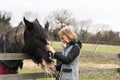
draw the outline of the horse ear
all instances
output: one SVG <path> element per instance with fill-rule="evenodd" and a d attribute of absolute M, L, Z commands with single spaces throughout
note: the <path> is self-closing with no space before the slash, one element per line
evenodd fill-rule
<path fill-rule="evenodd" d="M 39 22 L 37 18 L 34 20 L 34 22 L 39 24 Z"/>
<path fill-rule="evenodd" d="M 28 31 L 32 31 L 33 27 L 33 24 L 30 22 L 24 17 L 23 19 L 26 27 L 27 30 L 28 28 Z"/>

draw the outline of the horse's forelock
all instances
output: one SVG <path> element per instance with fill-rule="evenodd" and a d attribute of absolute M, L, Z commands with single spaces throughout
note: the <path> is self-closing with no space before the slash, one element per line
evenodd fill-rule
<path fill-rule="evenodd" d="M 47 36 L 44 29 L 38 22 L 34 22 L 33 25 L 35 30 L 37 34 L 38 35 L 42 38 L 41 39 L 47 42 L 46 38 L 47 40 Z"/>

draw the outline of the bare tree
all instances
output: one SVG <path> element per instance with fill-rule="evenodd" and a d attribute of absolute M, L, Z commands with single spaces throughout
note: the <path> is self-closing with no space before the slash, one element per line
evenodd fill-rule
<path fill-rule="evenodd" d="M 86 42 L 87 38 L 88 40 L 89 35 L 89 31 L 91 27 L 92 23 L 92 20 L 88 19 L 90 20 L 81 20 L 79 23 L 79 27 L 77 32 L 79 36 L 80 39 L 84 42 Z"/>
<path fill-rule="evenodd" d="M 51 29 L 61 28 L 67 26 L 75 26 L 76 25 L 76 21 L 74 17 L 73 16 L 72 12 L 71 12 L 68 10 L 59 10 L 52 12 L 52 14 L 49 14 L 47 18 L 47 19 L 50 23 L 52 27 L 51 28 Z M 53 28 L 53 27 L 54 27 L 55 28 Z"/>

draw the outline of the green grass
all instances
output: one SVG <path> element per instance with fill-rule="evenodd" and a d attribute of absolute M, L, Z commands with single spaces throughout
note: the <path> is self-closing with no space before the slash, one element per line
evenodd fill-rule
<path fill-rule="evenodd" d="M 115 73 L 117 74 L 107 74 L 101 75 L 103 74 L 95 75 L 81 75 L 79 78 L 79 80 L 120 80 L 118 79 L 119 75 L 120 74 Z"/>
<path fill-rule="evenodd" d="M 62 50 L 62 46 L 60 42 L 50 42 L 50 45 L 57 51 L 61 51 Z"/>
<path fill-rule="evenodd" d="M 105 74 L 103 75 L 80 75 L 79 80 L 119 80 L 118 77 L 119 79 L 119 74 Z M 40 79 L 36 79 L 39 80 L 57 80 L 54 78 L 42 78 Z"/>
<path fill-rule="evenodd" d="M 116 54 L 120 53 L 120 46 L 116 46 L 104 45 L 97 45 L 97 49 L 96 53 L 105 54 L 110 54 L 108 53 Z M 95 44 L 91 45 L 93 44 L 83 44 L 82 49 L 81 48 L 82 53 L 89 53 L 87 52 L 91 53 L 94 53 L 95 51 L 96 45 Z M 59 42 L 50 42 L 50 44 L 55 50 L 60 51 L 62 50 L 61 43 Z"/>
<path fill-rule="evenodd" d="M 120 53 L 120 46 L 116 46 L 104 45 L 99 45 L 98 44 L 96 53 L 107 54 L 111 53 L 109 54 L 113 53 L 111 54 L 116 54 Z M 96 45 L 91 45 L 93 44 L 89 45 L 83 44 L 82 52 L 88 52 L 95 53 L 95 51 Z"/>
<path fill-rule="evenodd" d="M 18 74 L 27 73 L 34 73 L 38 72 L 42 72 L 44 71 L 40 68 L 27 68 L 29 67 L 25 68 L 27 67 L 23 68 L 22 71 L 20 68 L 18 72 L 20 73 Z"/>
<path fill-rule="evenodd" d="M 40 79 L 36 79 L 39 80 L 57 80 L 54 78 L 42 78 Z"/>
<path fill-rule="evenodd" d="M 120 64 L 120 61 L 117 59 L 111 59 L 99 58 L 100 59 L 96 58 L 88 58 L 80 57 L 79 62 L 87 63 L 90 62 L 98 64 L 108 64 L 106 63 L 113 64 Z"/>
<path fill-rule="evenodd" d="M 26 68 L 21 69 L 23 70 L 19 69 L 18 73 L 19 71 L 19 74 L 28 73 L 35 73 L 40 72 L 44 72 L 44 70 L 40 68 L 28 68 L 24 67 Z M 56 79 L 52 77 L 50 78 L 45 78 L 35 79 L 38 80 L 54 80 Z M 28 79 L 31 80 L 33 79 Z"/>

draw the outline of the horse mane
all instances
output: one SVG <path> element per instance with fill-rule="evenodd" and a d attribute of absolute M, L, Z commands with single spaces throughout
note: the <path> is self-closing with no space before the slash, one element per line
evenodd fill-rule
<path fill-rule="evenodd" d="M 36 25 L 35 29 L 36 28 L 36 30 L 38 30 L 39 33 L 38 34 L 40 35 L 42 41 L 46 41 L 47 38 L 47 34 L 45 33 L 45 29 L 43 27 L 39 27 L 42 26 L 36 18 L 34 21 L 35 24 L 34 25 Z M 40 25 L 40 26 L 39 25 Z M 47 42 L 46 42 L 47 43 Z"/>

